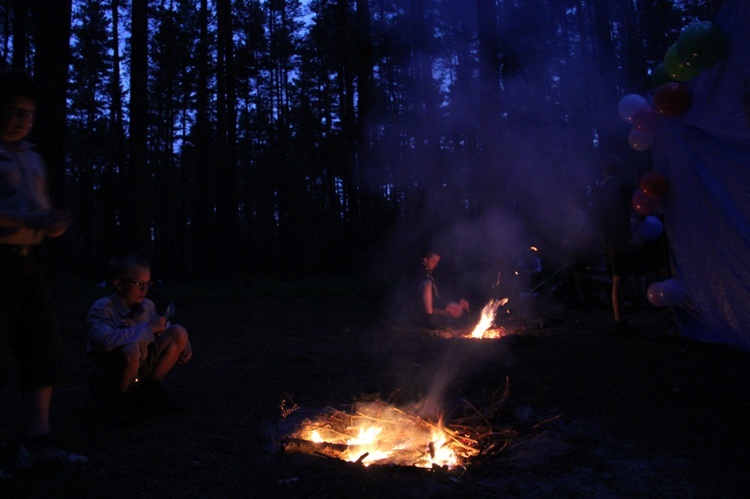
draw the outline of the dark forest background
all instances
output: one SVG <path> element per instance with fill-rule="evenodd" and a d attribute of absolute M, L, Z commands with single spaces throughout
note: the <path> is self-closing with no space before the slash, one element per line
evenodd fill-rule
<path fill-rule="evenodd" d="M 132 249 L 148 256 L 158 277 L 176 283 L 208 279 L 294 279 L 364 274 L 386 281 L 430 246 L 472 277 L 493 278 L 490 271 L 531 244 L 539 246 L 546 260 L 558 266 L 587 243 L 587 189 L 598 175 L 598 157 L 611 151 L 625 158 L 629 179 L 635 182 L 649 166 L 649 152 L 631 151 L 616 105 L 625 94 L 652 91 L 649 74 L 687 23 L 715 18 L 718 1 L 618 0 L 313 0 L 306 4 L 297 0 L 4 0 L 0 2 L 0 64 L 28 70 L 39 84 L 41 103 L 32 138 L 48 162 L 53 199 L 73 213 L 75 222 L 63 238 L 49 242 L 55 273 L 98 281 L 112 252 Z"/>

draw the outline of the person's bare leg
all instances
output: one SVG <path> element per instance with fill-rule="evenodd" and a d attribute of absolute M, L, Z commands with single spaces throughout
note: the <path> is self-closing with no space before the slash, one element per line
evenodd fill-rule
<path fill-rule="evenodd" d="M 611 298 L 613 310 L 614 321 L 618 322 L 622 320 L 622 279 L 620 275 L 616 275 L 612 277 L 612 285 Z"/>
<path fill-rule="evenodd" d="M 119 380 L 118 390 L 121 394 L 126 392 L 137 377 L 140 365 L 140 348 L 138 344 L 131 344 L 122 347 L 122 359 L 123 365 Z"/>
<path fill-rule="evenodd" d="M 33 438 L 48 435 L 50 431 L 49 418 L 49 412 L 53 387 L 47 386 L 25 392 L 23 398 L 25 422 L 24 435 L 25 438 Z"/>
<path fill-rule="evenodd" d="M 50 435 L 49 413 L 53 389 L 52 385 L 31 390 L 23 393 L 23 409 L 25 418 L 23 434 L 23 442 L 16 456 L 15 465 L 20 469 L 32 469 L 41 465 L 62 464 L 83 464 L 88 462 L 88 458 L 59 448 L 54 445 Z"/>
<path fill-rule="evenodd" d="M 159 355 L 159 359 L 151 375 L 151 379 L 155 381 L 161 382 L 177 362 L 181 352 L 185 349 L 188 338 L 187 333 L 184 328 L 173 326 L 162 334 L 169 336 L 165 339 L 166 345 Z"/>

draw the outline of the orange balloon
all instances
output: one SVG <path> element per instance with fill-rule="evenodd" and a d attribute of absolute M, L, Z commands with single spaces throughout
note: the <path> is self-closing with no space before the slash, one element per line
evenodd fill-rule
<path fill-rule="evenodd" d="M 642 109 L 637 111 L 633 114 L 632 121 L 634 128 L 646 132 L 653 132 L 656 127 L 659 118 L 657 114 L 649 108 L 647 109 Z"/>

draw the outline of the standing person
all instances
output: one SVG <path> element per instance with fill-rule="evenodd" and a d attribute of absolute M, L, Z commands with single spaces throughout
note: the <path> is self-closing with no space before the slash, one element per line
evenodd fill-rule
<path fill-rule="evenodd" d="M 133 406 L 148 412 L 161 413 L 177 412 L 178 407 L 166 400 L 162 388 L 162 381 L 177 363 L 186 364 L 192 357 L 192 350 L 186 329 L 182 326 L 168 322 L 168 313 L 157 312 L 154 302 L 146 297 L 151 282 L 150 265 L 144 257 L 133 254 L 112 257 L 108 270 L 108 278 L 114 289 L 114 293 L 95 302 L 88 313 L 88 338 L 86 350 L 86 366 L 92 392 L 97 397 L 107 399 L 119 408 L 127 409 Z"/>
<path fill-rule="evenodd" d="M 628 323 L 623 314 L 623 305 L 624 281 L 632 272 L 634 254 L 631 243 L 632 233 L 630 222 L 632 190 L 622 179 L 623 161 L 616 155 L 609 154 L 602 157 L 600 161 L 602 180 L 593 192 L 593 203 L 594 215 L 600 240 L 607 260 L 608 271 L 612 281 L 610 294 L 614 323 L 614 331 L 619 334 L 629 334 Z"/>
<path fill-rule="evenodd" d="M 31 131 L 37 107 L 37 98 L 32 79 L 26 73 L 3 70 L 0 74 L 0 267 L 4 276 L 0 281 L 0 349 L 10 348 L 18 362 L 24 420 L 21 445 L 16 457 L 16 467 L 23 469 L 58 463 L 86 463 L 88 458 L 61 449 L 54 444 L 51 435 L 49 416 L 53 387 L 60 382 L 64 355 L 64 345 L 54 311 L 51 295 L 41 266 L 37 258 L 37 248 L 46 238 L 62 236 L 71 222 L 66 212 L 53 208 L 47 191 L 47 173 L 42 159 L 25 139 Z"/>
<path fill-rule="evenodd" d="M 433 274 L 433 272 L 440 262 L 441 255 L 434 251 L 428 251 L 423 254 L 420 264 L 420 277 L 418 287 L 418 306 L 419 314 L 423 325 L 434 330 L 440 326 L 437 317 L 446 318 L 458 318 L 462 316 L 465 311 L 469 312 L 469 304 L 467 300 L 461 299 L 458 303 L 454 302 L 450 302 L 446 304 L 441 300 Z"/>

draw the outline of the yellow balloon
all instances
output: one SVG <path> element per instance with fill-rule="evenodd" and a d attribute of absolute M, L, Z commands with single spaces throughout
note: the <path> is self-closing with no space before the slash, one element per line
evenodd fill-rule
<path fill-rule="evenodd" d="M 695 78 L 702 70 L 701 68 L 691 64 L 688 62 L 683 62 L 678 58 L 676 44 L 673 44 L 668 50 L 665 56 L 664 63 L 665 70 L 670 77 L 677 81 L 686 81 Z"/>

